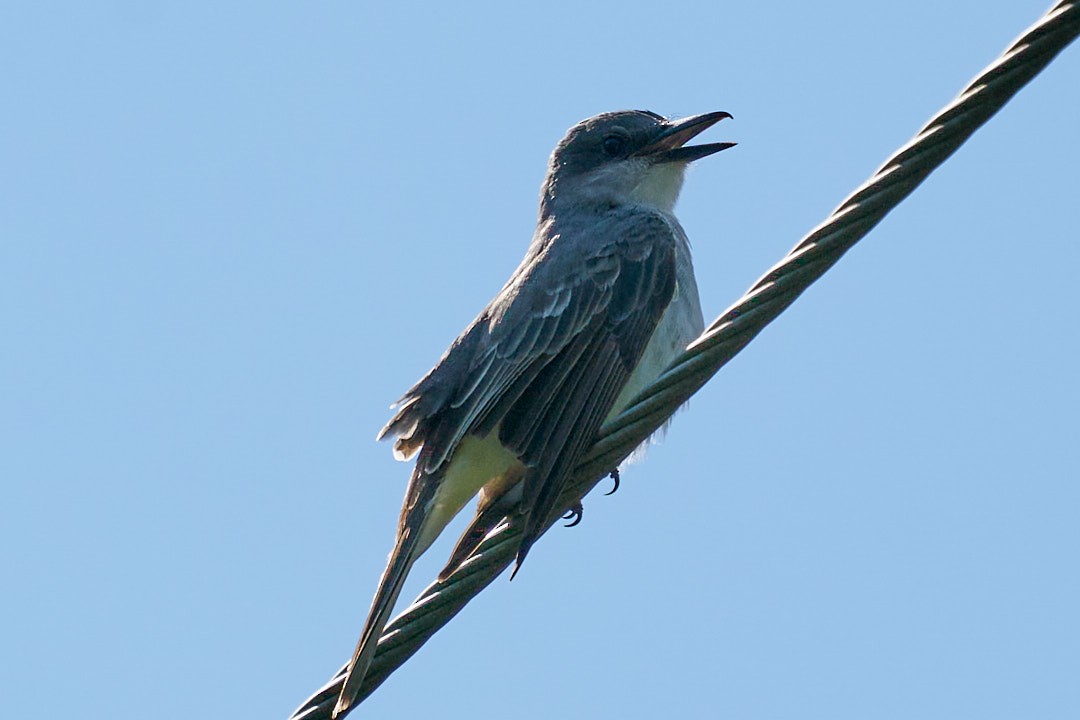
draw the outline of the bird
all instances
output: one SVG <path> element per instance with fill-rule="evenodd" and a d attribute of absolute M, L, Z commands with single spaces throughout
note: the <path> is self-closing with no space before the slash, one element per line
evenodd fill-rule
<path fill-rule="evenodd" d="M 507 512 L 522 515 L 524 529 L 513 572 L 517 573 L 534 542 L 546 530 L 560 493 L 605 420 L 621 412 L 703 329 L 704 324 L 687 236 L 673 213 L 688 164 L 733 146 L 731 142 L 687 145 L 690 140 L 731 114 L 717 111 L 674 120 L 646 110 L 623 110 L 596 115 L 573 125 L 552 152 L 541 188 L 536 229 L 523 260 L 499 292 L 457 338 L 430 371 L 390 407 L 396 411 L 377 437 L 393 440 L 393 453 L 399 461 L 416 458 L 400 513 L 395 540 L 332 714 L 336 719 L 355 706 L 382 633 L 412 565 L 465 505 L 478 495 L 477 512 L 439 577 L 447 577 Z M 580 504 L 571 509 L 580 519 Z"/>

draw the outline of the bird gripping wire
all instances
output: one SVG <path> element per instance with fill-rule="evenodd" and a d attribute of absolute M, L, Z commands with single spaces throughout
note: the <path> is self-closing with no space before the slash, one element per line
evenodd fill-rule
<path fill-rule="evenodd" d="M 926 124 L 914 138 L 892 155 L 868 181 L 854 191 L 828 218 L 809 233 L 694 341 L 651 386 L 642 391 L 626 410 L 605 424 L 545 524 L 549 528 L 705 383 L 865 235 L 1080 34 L 1080 5 L 1076 2 L 1058 2 Z M 450 576 L 427 587 L 413 603 L 387 625 L 359 699 L 365 698 L 512 562 L 521 536 L 520 518 L 507 517 Z M 296 710 L 289 720 L 319 720 L 329 718 L 344 679 L 344 668 Z"/>

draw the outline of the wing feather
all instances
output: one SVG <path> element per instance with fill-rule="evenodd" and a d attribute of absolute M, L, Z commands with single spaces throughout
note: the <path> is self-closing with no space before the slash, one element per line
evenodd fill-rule
<path fill-rule="evenodd" d="M 485 435 L 498 428 L 500 441 L 520 457 L 527 468 L 521 509 L 529 516 L 519 562 L 540 532 L 574 466 L 591 443 L 642 354 L 674 293 L 676 234 L 666 218 L 657 214 L 627 210 L 615 213 L 579 233 L 565 231 L 546 239 L 540 250 L 534 248 L 506 286 L 445 354 L 439 364 L 401 399 L 398 411 L 379 435 L 398 435 L 395 449 L 415 451 L 419 447 L 426 472 L 433 472 L 450 459 L 465 434 Z"/>

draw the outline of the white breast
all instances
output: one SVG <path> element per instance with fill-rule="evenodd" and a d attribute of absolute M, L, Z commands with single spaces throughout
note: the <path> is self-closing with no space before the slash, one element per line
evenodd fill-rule
<path fill-rule="evenodd" d="M 607 418 L 609 420 L 627 407 L 634 397 L 657 378 L 680 352 L 704 330 L 704 322 L 688 242 L 678 223 L 673 223 L 677 233 L 676 260 L 676 288 L 672 300 L 653 333 L 638 364 L 617 399 Z"/>

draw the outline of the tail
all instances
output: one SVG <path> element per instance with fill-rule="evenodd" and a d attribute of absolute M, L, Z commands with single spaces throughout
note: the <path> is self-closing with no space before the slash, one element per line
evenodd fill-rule
<path fill-rule="evenodd" d="M 391 615 L 407 576 L 415 560 L 421 522 L 407 522 L 399 532 L 397 542 L 382 576 L 363 630 L 351 660 L 346 670 L 345 680 L 333 713 L 333 718 L 338 718 L 351 709 L 358 701 L 365 677 L 374 658 L 379 639 Z"/>
<path fill-rule="evenodd" d="M 508 514 L 513 512 L 518 499 L 514 498 L 512 502 L 500 501 L 493 503 L 482 509 L 478 509 L 473 521 L 466 529 L 458 541 L 447 563 L 437 577 L 440 582 L 447 580 L 452 573 L 475 551 L 490 532 L 496 528 Z"/>

